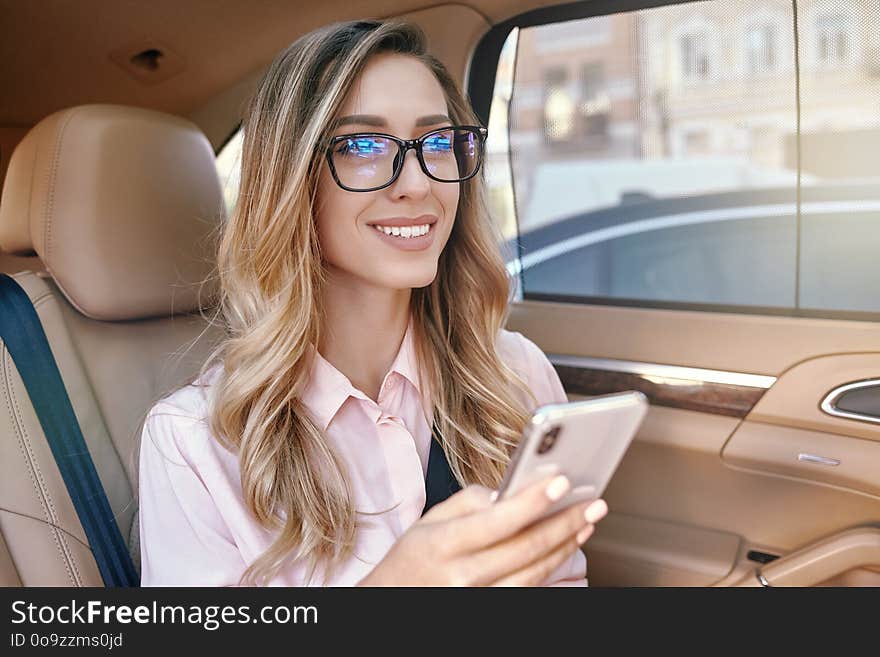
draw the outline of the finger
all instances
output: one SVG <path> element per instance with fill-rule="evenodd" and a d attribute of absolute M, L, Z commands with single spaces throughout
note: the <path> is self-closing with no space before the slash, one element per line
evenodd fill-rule
<path fill-rule="evenodd" d="M 468 567 L 474 569 L 470 574 L 472 579 L 480 584 L 488 584 L 512 574 L 556 551 L 561 544 L 568 542 L 576 543 L 575 538 L 584 528 L 591 526 L 586 517 L 593 504 L 580 503 L 558 512 L 546 519 L 536 523 L 512 537 L 487 549 L 481 551 L 468 558 Z"/>
<path fill-rule="evenodd" d="M 578 533 L 576 537 L 576 541 L 579 546 L 583 545 L 589 538 L 593 533 L 595 529 L 595 524 L 588 524 Z"/>
<path fill-rule="evenodd" d="M 586 517 L 589 522 L 594 524 L 606 516 L 608 512 L 608 506 L 604 499 L 598 498 L 593 500 L 586 512 Z"/>
<path fill-rule="evenodd" d="M 541 479 L 513 496 L 477 509 L 459 521 L 455 526 L 460 550 L 477 550 L 509 538 L 540 518 L 542 514 L 570 488 L 570 483 L 563 475 Z"/>
<path fill-rule="evenodd" d="M 548 553 L 544 555 L 520 569 L 492 583 L 492 586 L 540 586 L 566 561 L 579 549 L 579 544 L 573 537 L 565 540 Z"/>
<path fill-rule="evenodd" d="M 484 486 L 476 484 L 471 484 L 431 508 L 423 517 L 430 522 L 448 520 L 466 515 L 491 506 L 492 502 L 491 498 L 492 490 Z"/>

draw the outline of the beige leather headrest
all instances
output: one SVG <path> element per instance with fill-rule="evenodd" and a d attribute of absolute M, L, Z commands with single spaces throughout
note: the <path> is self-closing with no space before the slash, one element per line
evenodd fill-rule
<path fill-rule="evenodd" d="M 199 285 L 212 269 L 216 230 L 224 215 L 224 204 L 211 146 L 197 126 L 182 118 L 144 109 L 111 105 L 84 105 L 53 113 L 32 128 L 17 147 L 10 160 L 0 206 L 0 250 L 21 256 L 36 252 L 68 300 L 83 314 L 99 320 L 124 320 L 189 312 L 210 301 L 217 287 L 213 284 Z"/>

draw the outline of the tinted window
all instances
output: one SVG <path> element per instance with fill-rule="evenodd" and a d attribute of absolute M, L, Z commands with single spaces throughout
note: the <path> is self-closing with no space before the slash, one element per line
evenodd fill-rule
<path fill-rule="evenodd" d="M 879 20 L 874 3 L 799 2 L 800 86 L 798 90 L 792 3 L 780 0 L 701 2 L 516 29 L 503 50 L 489 127 L 508 157 L 489 158 L 488 172 L 494 198 L 509 184 L 516 203 L 495 209 L 507 226 L 513 225 L 523 257 L 510 268 L 520 272 L 524 297 L 672 305 L 688 303 L 711 309 L 798 311 L 880 311 L 880 181 L 880 77 L 880 50 L 874 44 Z M 512 172 L 512 182 L 499 172 Z"/>

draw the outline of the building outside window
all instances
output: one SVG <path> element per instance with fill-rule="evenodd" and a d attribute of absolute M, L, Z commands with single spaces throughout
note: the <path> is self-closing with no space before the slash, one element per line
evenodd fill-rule
<path fill-rule="evenodd" d="M 608 136 L 611 103 L 606 88 L 605 68 L 603 62 L 586 62 L 581 69 L 581 97 L 580 110 L 582 130 L 582 135 L 587 138 L 604 138 Z"/>
<path fill-rule="evenodd" d="M 761 23 L 749 27 L 746 32 L 745 39 L 745 59 L 747 72 L 752 74 L 772 71 L 777 67 L 776 48 L 776 31 L 771 23 Z"/>
<path fill-rule="evenodd" d="M 680 58 L 682 75 L 685 80 L 693 82 L 700 81 L 709 81 L 711 74 L 711 60 L 708 41 L 705 32 L 700 31 L 685 34 L 681 36 L 679 41 L 680 49 Z"/>
<path fill-rule="evenodd" d="M 850 33 L 846 16 L 842 14 L 824 14 L 816 17 L 816 57 L 819 64 L 831 66 L 847 62 L 851 56 Z"/>
<path fill-rule="evenodd" d="M 564 142 L 568 141 L 575 133 L 575 104 L 567 87 L 568 77 L 566 69 L 560 66 L 544 70 L 543 81 L 544 96 L 543 109 L 544 140 L 549 144 Z"/>

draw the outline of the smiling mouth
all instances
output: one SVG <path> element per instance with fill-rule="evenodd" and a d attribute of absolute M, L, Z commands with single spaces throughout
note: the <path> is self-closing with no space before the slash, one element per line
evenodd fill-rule
<path fill-rule="evenodd" d="M 402 239 L 408 239 L 425 235 L 432 229 L 433 224 L 425 223 L 425 224 L 410 226 L 382 226 L 374 224 L 373 227 L 380 232 L 390 236 L 400 237 Z"/>

